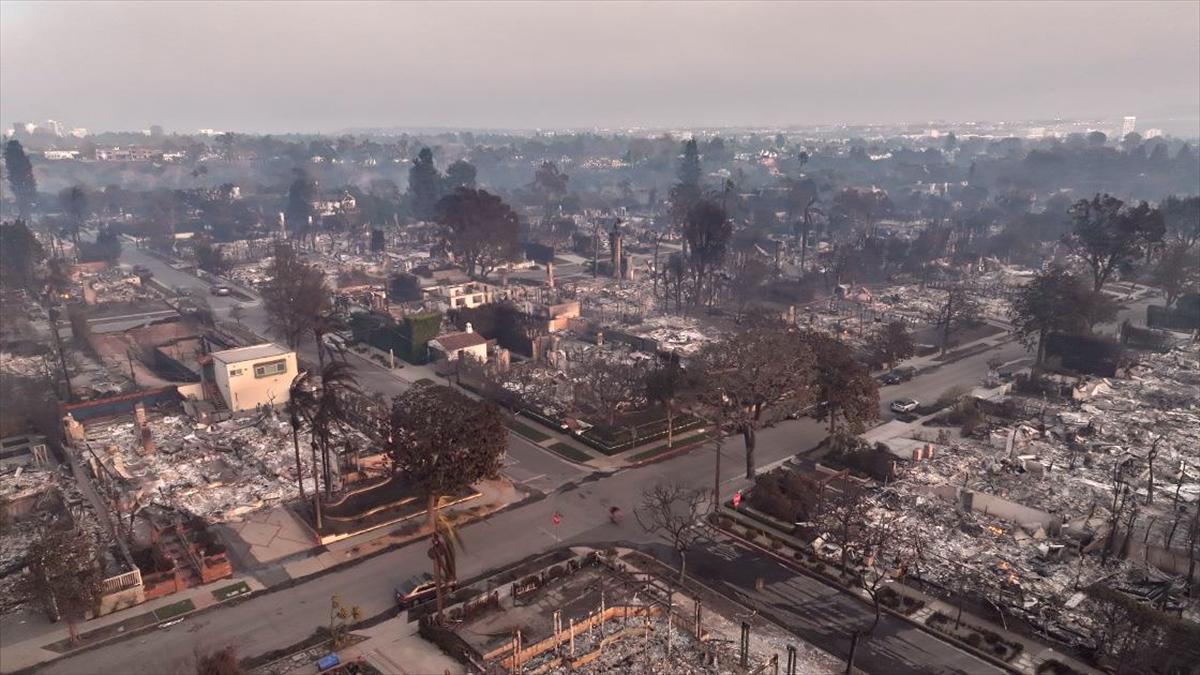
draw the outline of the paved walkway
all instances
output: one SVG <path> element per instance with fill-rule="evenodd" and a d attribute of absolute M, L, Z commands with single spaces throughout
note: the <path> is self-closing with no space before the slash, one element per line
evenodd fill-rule
<path fill-rule="evenodd" d="M 110 639 L 125 637 L 127 633 L 147 626 L 158 626 L 175 618 L 207 609 L 222 602 L 213 593 L 244 582 L 251 592 L 261 591 L 266 587 L 255 578 L 245 575 L 236 575 L 231 578 L 192 588 L 142 603 L 129 611 L 120 611 L 96 618 L 79 625 L 81 643 L 79 649 L 102 643 Z M 71 637 L 66 623 L 50 623 L 42 612 L 27 610 L 15 615 L 5 615 L 2 627 L 6 642 L 0 652 L 0 671 L 8 673 L 62 657 L 62 653 L 46 648 Z M 195 608 L 185 613 L 159 619 L 155 616 L 156 610 L 190 600 Z M 243 593 L 226 599 L 226 601 L 248 594 Z"/>

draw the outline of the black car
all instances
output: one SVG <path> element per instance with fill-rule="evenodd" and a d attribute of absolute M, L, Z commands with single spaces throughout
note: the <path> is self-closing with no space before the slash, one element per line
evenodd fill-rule
<path fill-rule="evenodd" d="M 910 368 L 899 368 L 891 370 L 880 378 L 880 382 L 885 385 L 893 385 L 902 383 L 911 380 L 915 374 L 915 369 Z"/>

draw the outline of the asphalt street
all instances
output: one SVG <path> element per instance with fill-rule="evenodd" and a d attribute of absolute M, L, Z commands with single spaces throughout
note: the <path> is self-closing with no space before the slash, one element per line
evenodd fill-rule
<path fill-rule="evenodd" d="M 233 644 L 245 657 L 299 643 L 327 620 L 329 597 L 337 593 L 344 603 L 359 605 L 368 617 L 390 609 L 394 584 L 429 567 L 423 543 L 419 542 L 301 583 L 198 615 L 168 629 L 152 632 L 43 665 L 39 673 L 162 673 L 183 670 L 194 653 Z M 658 482 L 676 482 L 707 489 L 712 487 L 717 450 L 710 444 L 664 462 L 605 475 L 594 474 L 514 436 L 506 471 L 519 481 L 541 481 L 548 495 L 462 528 L 464 547 L 459 564 L 461 578 L 469 578 L 564 544 L 655 543 L 631 518 L 616 526 L 607 519 L 612 504 L 631 511 L 647 488 Z M 720 582 L 752 605 L 757 604 L 799 635 L 840 655 L 848 628 L 872 616 L 870 608 L 817 581 L 781 567 L 765 555 L 719 541 L 709 541 L 692 558 L 693 570 Z M 995 669 L 917 629 L 891 620 L 864 647 L 863 665 L 872 672 L 989 672 Z M 785 422 L 759 432 L 758 465 L 769 465 L 815 446 L 825 435 L 822 425 L 811 418 Z M 931 400 L 953 384 L 978 382 L 995 352 L 985 352 L 884 391 Z M 723 443 L 721 481 L 724 495 L 746 485 L 741 441 L 734 436 Z M 122 256 L 130 264 L 144 264 L 169 285 L 206 287 L 205 283 L 134 250 Z M 403 383 L 379 368 L 358 368 L 366 387 L 388 393 L 401 390 Z M 213 297 L 213 308 L 224 315 L 236 301 Z M 754 575 L 771 580 L 762 593 L 752 591 Z M 1020 359 L 1024 351 L 1011 344 L 1001 352 Z M 254 328 L 261 322 L 261 308 L 245 319 Z M 559 526 L 552 523 L 554 513 L 562 515 Z"/>

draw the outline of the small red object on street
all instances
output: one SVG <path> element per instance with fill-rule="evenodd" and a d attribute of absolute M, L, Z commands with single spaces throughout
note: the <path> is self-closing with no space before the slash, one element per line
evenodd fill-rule
<path fill-rule="evenodd" d="M 561 521 L 561 517 L 559 513 L 555 512 L 552 517 L 552 521 L 554 525 L 559 525 Z"/>
<path fill-rule="evenodd" d="M 731 502 L 732 500 L 732 506 L 736 509 L 739 505 L 742 499 L 742 491 L 738 490 L 733 496 Z"/>

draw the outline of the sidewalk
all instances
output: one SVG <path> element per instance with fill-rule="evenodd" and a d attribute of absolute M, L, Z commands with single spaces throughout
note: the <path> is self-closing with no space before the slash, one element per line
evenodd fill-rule
<path fill-rule="evenodd" d="M 69 640 L 70 632 L 65 622 L 50 623 L 43 613 L 29 614 L 42 620 L 40 624 L 5 626 L 4 632 L 7 637 L 18 631 L 31 633 L 38 630 L 36 634 L 4 645 L 0 652 L 0 672 L 13 672 L 64 656 L 69 653 L 101 644 L 110 640 L 122 638 L 136 631 L 156 629 L 164 624 L 209 608 L 265 589 L 264 585 L 252 577 L 243 574 L 204 585 L 191 588 L 137 605 L 134 611 L 120 611 L 86 621 L 78 626 L 81 643 L 64 651 L 50 649 L 58 643 Z M 218 599 L 216 591 L 228 589 L 243 583 L 249 590 L 228 597 L 223 600 Z M 192 607 L 180 611 L 189 601 Z"/>
<path fill-rule="evenodd" d="M 998 635 L 1005 641 L 1021 645 L 1021 651 L 1004 667 L 1023 673 L 1033 674 L 1048 661 L 1056 661 L 1082 673 L 1101 675 L 1099 671 L 1090 667 L 1074 658 L 1058 652 L 1051 646 L 1015 633 L 964 610 L 961 615 L 961 625 L 966 628 L 987 630 Z M 924 601 L 923 606 L 907 615 L 884 606 L 882 610 L 904 620 L 942 640 L 969 651 L 980 652 L 989 660 L 999 664 L 1004 662 L 985 652 L 969 646 L 930 626 L 925 622 L 937 612 L 952 618 L 958 617 L 958 608 L 899 581 L 894 581 L 886 585 L 900 594 Z M 827 575 L 810 570 L 783 552 L 789 549 L 798 550 L 788 542 L 777 551 L 766 548 L 753 539 L 745 537 L 713 524 L 705 524 L 711 531 L 736 540 L 743 544 L 780 561 L 783 565 L 843 590 L 866 603 L 874 604 L 864 589 L 842 585 Z M 732 517 L 744 527 L 746 518 L 740 514 L 730 514 L 726 511 L 726 517 Z M 787 536 L 775 531 L 767 535 L 777 540 Z M 767 532 L 761 527 L 754 527 L 760 531 Z M 830 565 L 837 564 L 827 560 Z"/>
<path fill-rule="evenodd" d="M 83 622 L 78 626 L 82 643 L 59 652 L 49 647 L 70 638 L 66 623 L 51 624 L 41 613 L 30 612 L 6 616 L 12 623 L 0 623 L 5 642 L 0 651 L 0 672 L 6 673 L 27 668 L 115 639 L 123 638 L 137 631 L 154 629 L 177 619 L 185 618 L 219 604 L 325 572 L 339 566 L 407 544 L 425 536 L 427 521 L 423 514 L 408 521 L 347 538 L 323 547 L 310 547 L 301 552 L 262 565 L 235 576 L 145 602 L 132 608 Z M 479 485 L 481 496 L 443 511 L 452 520 L 477 520 L 521 501 L 526 496 L 510 483 L 495 481 Z M 248 589 L 220 600 L 214 593 L 245 583 Z"/>

